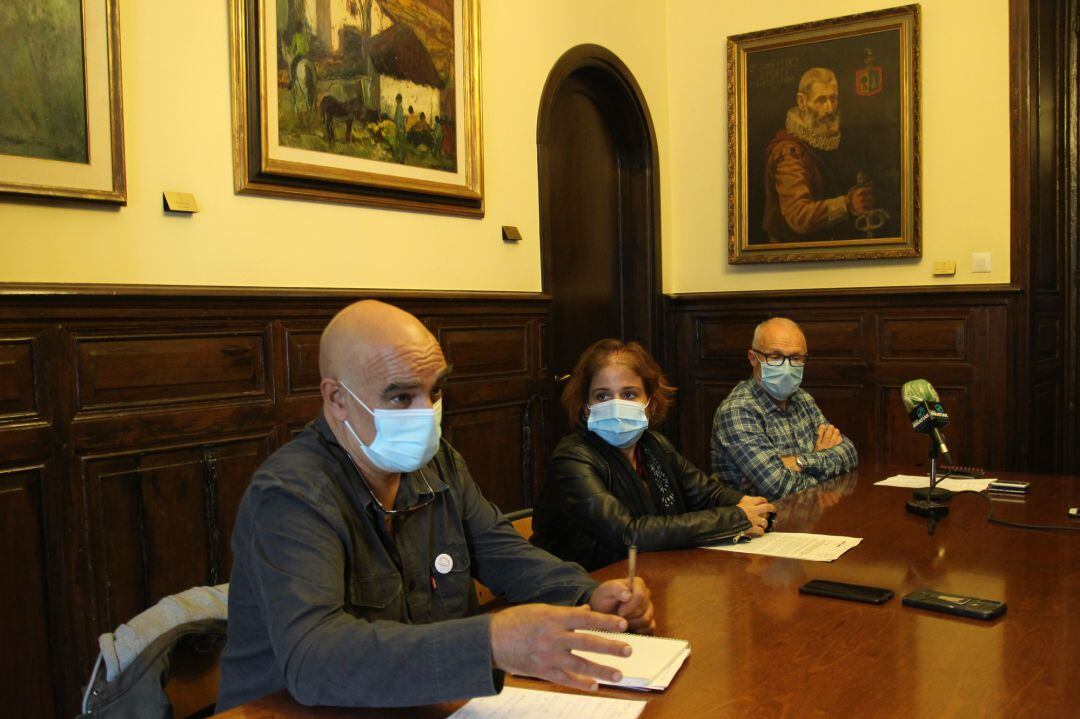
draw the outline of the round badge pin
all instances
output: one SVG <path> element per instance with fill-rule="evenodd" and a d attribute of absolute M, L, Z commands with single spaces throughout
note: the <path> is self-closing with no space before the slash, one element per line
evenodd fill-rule
<path fill-rule="evenodd" d="M 436 557 L 434 565 L 436 570 L 441 574 L 447 574 L 453 569 L 454 563 L 452 558 L 449 554 L 441 553 Z"/>

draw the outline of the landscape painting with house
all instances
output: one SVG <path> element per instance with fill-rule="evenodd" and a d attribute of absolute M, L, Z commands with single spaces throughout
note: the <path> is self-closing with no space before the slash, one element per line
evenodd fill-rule
<path fill-rule="evenodd" d="M 282 146 L 453 172 L 457 172 L 454 23 L 454 0 L 277 0 L 279 142 Z"/>

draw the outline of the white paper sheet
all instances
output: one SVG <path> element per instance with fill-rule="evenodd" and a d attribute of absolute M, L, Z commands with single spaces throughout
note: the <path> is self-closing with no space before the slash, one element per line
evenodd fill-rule
<path fill-rule="evenodd" d="M 603 697 L 532 690 L 506 686 L 499 695 L 473 699 L 451 715 L 449 719 L 546 719 L 550 717 L 571 717 L 575 719 L 636 719 L 644 709 L 646 701 L 614 699 Z"/>
<path fill-rule="evenodd" d="M 763 536 L 740 540 L 739 544 L 726 544 L 704 547 L 706 549 L 816 561 L 833 561 L 861 542 L 863 538 L 804 533 L 771 532 Z"/>
<path fill-rule="evenodd" d="M 974 491 L 983 491 L 995 478 L 984 477 L 977 479 L 967 479 L 947 478 L 938 481 L 935 486 L 955 492 L 967 490 Z M 903 475 L 896 475 L 875 483 L 875 485 L 915 489 L 929 487 L 929 476 Z"/>

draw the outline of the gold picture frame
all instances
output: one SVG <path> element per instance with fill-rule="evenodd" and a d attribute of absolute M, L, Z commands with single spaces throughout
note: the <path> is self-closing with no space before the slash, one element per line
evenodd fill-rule
<path fill-rule="evenodd" d="M 919 5 L 912 5 L 732 36 L 727 41 L 729 263 L 736 264 L 906 258 L 921 257 L 919 69 Z"/>
<path fill-rule="evenodd" d="M 411 0 L 357 0 L 347 3 L 318 3 L 301 0 L 230 0 L 234 187 L 237 193 L 340 202 L 388 208 L 477 217 L 484 215 L 479 8 L 477 0 L 448 0 L 450 12 L 434 16 L 432 6 Z M 404 116 L 403 105 L 414 101 L 428 110 Z M 343 17 L 322 17 L 340 4 Z M 451 26 L 452 45 L 445 41 L 446 20 Z M 408 67 L 398 71 L 386 64 L 407 62 Z M 284 7 L 288 17 L 277 14 Z"/>
<path fill-rule="evenodd" d="M 24 11 L 29 5 L 12 4 L 0 22 L 7 50 L 13 54 L 5 59 L 7 77 L 0 87 L 9 104 L 0 114 L 0 196 L 81 200 L 123 205 L 127 203 L 122 92 L 119 15 L 116 0 L 86 0 L 76 5 L 40 2 L 33 17 Z M 30 67 L 17 66 L 16 58 L 30 58 Z"/>

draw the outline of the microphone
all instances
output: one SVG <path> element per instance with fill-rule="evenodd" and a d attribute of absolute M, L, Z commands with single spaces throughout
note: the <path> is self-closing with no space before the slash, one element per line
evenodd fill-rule
<path fill-rule="evenodd" d="M 938 394 L 927 380 L 917 379 L 905 383 L 902 388 L 902 398 L 913 427 L 917 433 L 931 434 L 945 463 L 949 465 L 953 464 L 950 452 L 939 428 L 947 425 L 949 419 L 940 402 Z"/>

